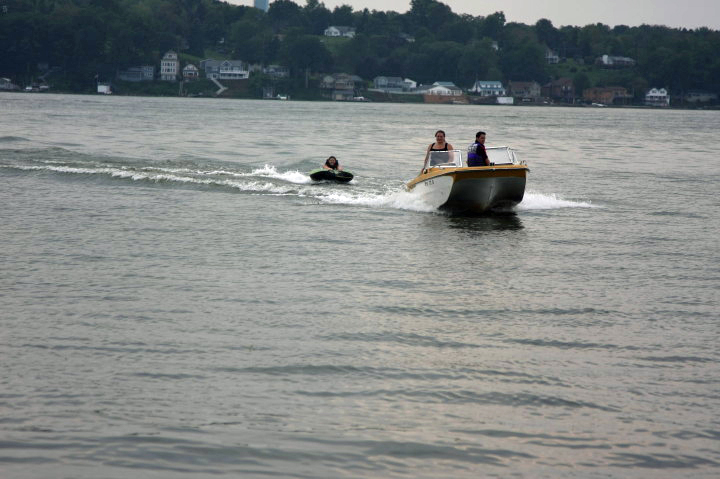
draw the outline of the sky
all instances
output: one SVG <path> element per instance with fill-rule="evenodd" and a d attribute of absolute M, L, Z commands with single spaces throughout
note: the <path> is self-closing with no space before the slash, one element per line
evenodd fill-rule
<path fill-rule="evenodd" d="M 720 0 L 527 0 L 439 0 L 448 5 L 454 13 L 484 16 L 499 11 L 503 11 L 507 22 L 517 22 L 530 25 L 542 18 L 548 19 L 557 27 L 567 25 L 582 26 L 599 22 L 611 26 L 620 25 L 637 26 L 643 24 L 652 24 L 691 29 L 702 27 L 720 30 Z M 340 5 L 350 5 L 355 11 L 365 9 L 406 13 L 410 7 L 410 0 L 319 0 L 331 10 Z M 232 4 L 253 5 L 252 0 L 229 0 Z M 292 0 L 302 7 L 306 4 L 305 0 Z"/>

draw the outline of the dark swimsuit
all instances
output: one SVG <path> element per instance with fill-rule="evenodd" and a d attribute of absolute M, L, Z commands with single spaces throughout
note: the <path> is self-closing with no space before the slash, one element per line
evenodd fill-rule
<path fill-rule="evenodd" d="M 447 145 L 448 145 L 446 141 L 445 146 L 443 149 L 434 149 L 435 143 L 432 144 L 430 150 L 431 151 L 448 151 Z"/>

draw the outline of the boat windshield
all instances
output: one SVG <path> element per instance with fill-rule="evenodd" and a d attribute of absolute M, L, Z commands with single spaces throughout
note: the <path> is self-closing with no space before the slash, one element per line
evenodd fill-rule
<path fill-rule="evenodd" d="M 523 163 L 517 158 L 516 151 L 510 147 L 504 146 L 500 146 L 498 147 L 486 147 L 486 151 L 488 155 L 489 161 L 495 165 L 512 164 L 518 165 Z"/>
<path fill-rule="evenodd" d="M 427 159 L 426 168 L 435 167 L 445 168 L 452 167 L 463 167 L 461 152 L 458 150 L 452 150 L 450 151 L 430 151 Z"/>

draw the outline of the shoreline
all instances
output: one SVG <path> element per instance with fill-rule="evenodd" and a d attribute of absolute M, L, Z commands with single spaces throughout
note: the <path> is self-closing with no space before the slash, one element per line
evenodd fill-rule
<path fill-rule="evenodd" d="M 117 93 L 107 94 L 87 92 L 49 91 L 32 92 L 12 90 L 0 90 L 0 94 L 4 93 L 13 94 L 25 94 L 45 95 L 49 94 L 108 97 L 169 98 L 228 100 L 279 101 L 308 102 L 317 102 L 351 104 L 381 104 L 385 103 L 392 104 L 421 105 L 439 105 L 459 107 L 476 106 L 503 107 L 523 107 L 576 108 L 609 109 L 638 109 L 664 111 L 668 110 L 687 111 L 720 111 L 720 105 L 688 106 L 675 106 L 661 107 L 645 105 L 598 105 L 574 103 L 520 102 L 509 104 L 463 102 L 463 103 L 444 102 L 406 101 L 399 101 L 389 98 L 378 101 L 369 99 L 363 101 L 320 99 L 300 99 L 256 98 L 252 97 L 203 95 L 161 95 Z"/>

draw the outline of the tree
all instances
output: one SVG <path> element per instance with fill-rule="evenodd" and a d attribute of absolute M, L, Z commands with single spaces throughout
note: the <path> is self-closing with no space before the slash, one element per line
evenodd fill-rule
<path fill-rule="evenodd" d="M 551 21 L 543 18 L 537 21 L 535 25 L 535 31 L 538 41 L 556 50 L 558 47 L 560 35 L 557 29 L 556 30 Z"/>
<path fill-rule="evenodd" d="M 289 65 L 296 76 L 306 75 L 310 71 L 320 71 L 329 69 L 332 64 L 332 56 L 325 46 L 317 36 L 309 35 L 300 35 L 298 36 L 290 36 L 286 38 L 281 47 L 281 58 L 285 64 Z"/>
<path fill-rule="evenodd" d="M 342 5 L 334 9 L 332 13 L 332 19 L 333 25 L 342 26 L 354 26 L 354 20 L 352 7 L 348 5 Z"/>
<path fill-rule="evenodd" d="M 577 97 L 582 97 L 583 91 L 591 86 L 590 80 L 587 74 L 583 72 L 579 72 L 574 75 L 573 80 L 573 84 L 575 91 Z"/>
<path fill-rule="evenodd" d="M 305 27 L 305 18 L 300 7 L 290 0 L 276 0 L 270 3 L 267 15 L 272 26 L 275 31 L 279 32 L 291 27 Z"/>
<path fill-rule="evenodd" d="M 479 37 L 488 37 L 497 41 L 501 38 L 504 26 L 506 21 L 504 13 L 502 12 L 496 12 L 486 17 L 480 28 Z"/>

